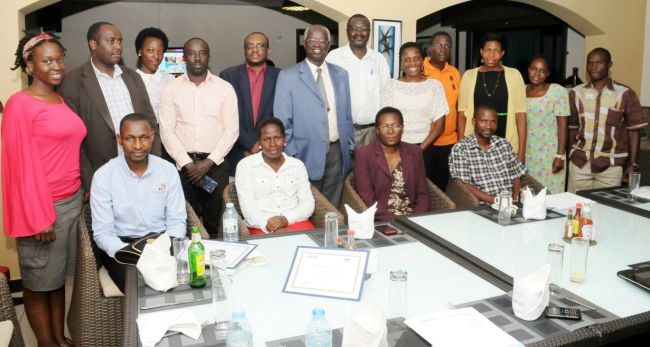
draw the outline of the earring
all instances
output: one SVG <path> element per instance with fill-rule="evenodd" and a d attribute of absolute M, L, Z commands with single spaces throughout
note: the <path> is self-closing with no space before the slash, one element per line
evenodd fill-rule
<path fill-rule="evenodd" d="M 483 58 L 482 57 L 480 61 L 482 65 L 484 62 Z"/>
<path fill-rule="evenodd" d="M 262 149 L 261 145 L 257 147 L 259 148 L 257 149 L 261 150 Z"/>
<path fill-rule="evenodd" d="M 141 57 L 141 53 L 138 53 L 138 57 Z"/>

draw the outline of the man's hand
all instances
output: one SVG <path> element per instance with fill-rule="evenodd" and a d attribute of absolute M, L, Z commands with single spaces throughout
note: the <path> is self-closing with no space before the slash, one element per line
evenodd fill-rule
<path fill-rule="evenodd" d="M 266 229 L 270 232 L 275 232 L 279 229 L 287 226 L 288 224 L 288 220 L 283 216 L 275 216 L 270 218 L 269 218 L 267 222 Z"/>
<path fill-rule="evenodd" d="M 559 158 L 554 158 L 552 168 L 552 173 L 557 173 L 563 170 L 564 168 L 564 160 L 563 160 Z"/>
<path fill-rule="evenodd" d="M 519 150 L 517 154 L 517 157 L 519 161 L 523 164 L 525 164 L 525 152 L 521 150 Z"/>
<path fill-rule="evenodd" d="M 35 235 L 36 240 L 40 242 L 41 243 L 49 243 L 55 241 L 56 237 L 56 235 L 54 231 L 53 225 Z"/>
<path fill-rule="evenodd" d="M 205 159 L 187 164 L 183 168 L 190 182 L 195 185 L 199 185 L 201 180 L 207 173 L 214 163 L 209 159 Z"/>
<path fill-rule="evenodd" d="M 623 172 L 621 179 L 621 181 L 622 183 L 627 185 L 629 182 L 629 175 L 634 172 L 634 169 L 632 165 L 628 165 Z"/>

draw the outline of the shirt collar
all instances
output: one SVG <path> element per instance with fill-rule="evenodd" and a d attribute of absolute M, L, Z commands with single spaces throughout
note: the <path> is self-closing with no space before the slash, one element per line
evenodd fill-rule
<path fill-rule="evenodd" d="M 608 76 L 606 85 L 605 87 L 613 91 L 615 90 L 614 85 L 613 79 L 609 77 Z M 589 88 L 595 89 L 595 86 L 594 86 L 592 81 L 590 81 L 585 85 L 588 89 Z"/>
<path fill-rule="evenodd" d="M 124 155 L 125 154 L 120 154 L 118 157 L 119 162 L 121 170 L 126 174 L 133 178 L 137 178 L 138 179 L 143 178 L 153 172 L 151 156 L 151 154 L 149 154 L 148 159 L 148 163 L 147 168 L 144 173 L 141 177 L 137 176 L 129 167 Z"/>
<path fill-rule="evenodd" d="M 471 148 L 477 148 L 481 150 L 483 150 L 479 143 L 478 142 L 477 138 L 476 133 L 473 133 L 468 136 L 467 135 L 468 147 Z M 493 146 L 496 135 L 492 135 L 488 149 L 488 150 Z"/>
<path fill-rule="evenodd" d="M 116 78 L 120 77 L 123 72 L 118 63 L 114 65 L 114 70 L 113 77 L 110 76 L 103 72 L 102 72 L 96 67 L 91 58 L 90 61 L 94 71 L 97 76 L 103 76 L 107 78 L 114 79 L 118 79 Z"/>
<path fill-rule="evenodd" d="M 352 58 L 354 58 L 358 60 L 363 60 L 369 58 L 371 58 L 370 52 L 367 48 L 365 55 L 360 59 L 356 56 L 352 50 L 351 46 L 348 44 L 347 43 L 344 50 L 345 54 Z"/>
<path fill-rule="evenodd" d="M 158 81 L 162 80 L 163 76 L 163 74 L 158 70 L 156 70 L 156 72 L 152 74 L 149 74 L 139 69 L 137 69 L 136 72 L 137 72 L 145 79 L 153 80 L 154 81 Z"/>
<path fill-rule="evenodd" d="M 254 165 L 252 166 L 263 166 L 267 167 L 271 167 L 264 161 L 262 152 L 261 151 L 251 156 Z M 282 156 L 283 156 L 285 160 L 278 172 L 283 170 L 288 165 L 289 161 L 288 156 L 283 151 Z"/>
<path fill-rule="evenodd" d="M 259 70 L 259 73 L 253 69 L 250 65 L 246 63 L 246 67 L 248 72 L 251 73 L 256 74 L 254 75 L 264 74 L 267 68 L 267 64 L 265 63 L 262 68 L 263 69 Z"/>
<path fill-rule="evenodd" d="M 211 83 L 216 77 L 215 75 L 211 74 L 211 73 L 208 69 L 207 73 L 206 78 L 199 86 L 200 86 L 206 83 Z M 186 71 L 184 74 L 178 77 L 179 78 L 184 80 L 191 84 L 196 86 L 190 79 Z"/>
<path fill-rule="evenodd" d="M 322 73 L 328 73 L 327 62 L 322 62 L 324 63 L 320 66 L 317 66 L 309 61 L 308 59 L 305 59 L 306 62 L 313 74 L 317 74 L 317 69 L 321 67 Z"/>
<path fill-rule="evenodd" d="M 445 62 L 445 64 L 442 70 L 438 69 L 436 66 L 431 63 L 431 57 L 426 57 L 424 61 L 426 65 L 427 64 L 428 64 L 430 68 L 437 70 L 441 72 L 447 72 L 449 69 L 449 63 L 447 62 Z"/>

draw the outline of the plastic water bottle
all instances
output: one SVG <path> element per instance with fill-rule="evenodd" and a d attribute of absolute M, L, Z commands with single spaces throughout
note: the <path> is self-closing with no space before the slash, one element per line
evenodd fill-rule
<path fill-rule="evenodd" d="M 325 312 L 323 308 L 314 308 L 312 312 L 312 318 L 309 323 L 305 335 L 305 339 L 306 347 L 330 347 L 332 344 L 332 331 L 330 326 L 325 317 Z"/>
<path fill-rule="evenodd" d="M 226 209 L 224 212 L 222 220 L 223 226 L 223 233 L 224 241 L 229 242 L 239 242 L 238 225 L 238 215 L 233 203 L 230 202 L 226 204 Z"/>
<path fill-rule="evenodd" d="M 232 317 L 230 321 L 226 338 L 226 347 L 253 347 L 252 329 L 251 325 L 245 315 L 244 310 L 239 309 L 234 311 L 233 312 Z"/>

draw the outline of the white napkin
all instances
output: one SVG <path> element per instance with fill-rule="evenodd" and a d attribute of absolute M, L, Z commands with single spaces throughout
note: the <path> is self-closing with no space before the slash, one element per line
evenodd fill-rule
<path fill-rule="evenodd" d="M 162 291 L 166 291 L 178 285 L 176 273 L 176 259 L 170 253 L 171 241 L 167 233 L 163 233 L 155 240 L 151 243 L 145 246 L 136 266 L 142 275 L 147 285 L 155 290 Z"/>
<path fill-rule="evenodd" d="M 640 197 L 646 199 L 650 199 L 650 186 L 644 186 L 635 189 L 631 191 L 631 194 L 634 196 Z"/>
<path fill-rule="evenodd" d="M 543 312 L 549 302 L 549 281 L 551 266 L 547 263 L 542 267 L 527 275 L 518 278 L 514 278 L 513 292 L 512 297 L 512 307 L 515 314 L 518 318 L 529 321 L 536 320 Z"/>
<path fill-rule="evenodd" d="M 242 261 L 242 265 L 244 264 L 252 266 L 264 266 L 268 265 L 268 258 L 256 249 L 255 249 Z"/>
<path fill-rule="evenodd" d="M 377 202 L 369 207 L 365 211 L 360 214 L 354 211 L 349 205 L 345 204 L 345 208 L 347 213 L 348 219 L 348 228 L 355 231 L 355 238 L 360 239 L 371 239 L 374 234 L 374 218 L 377 208 Z"/>
<path fill-rule="evenodd" d="M 143 347 L 153 347 L 160 341 L 167 331 L 180 332 L 193 339 L 198 339 L 202 333 L 202 328 L 193 312 L 188 310 L 179 312 L 177 311 L 166 311 L 150 314 L 142 315 L 137 318 L 138 332 Z"/>
<path fill-rule="evenodd" d="M 545 204 L 546 194 L 546 188 L 542 189 L 535 197 L 529 188 L 525 188 L 523 192 L 522 203 L 523 201 L 523 217 L 526 219 L 530 219 L 541 220 L 546 219 L 546 208 Z"/>
<path fill-rule="evenodd" d="M 355 313 L 351 313 L 351 309 L 359 306 L 346 305 L 346 315 L 343 336 L 342 347 L 356 347 L 360 346 L 369 347 L 387 347 L 387 329 L 385 308 L 383 304 L 377 302 L 369 306 L 365 306 L 362 310 Z"/>

